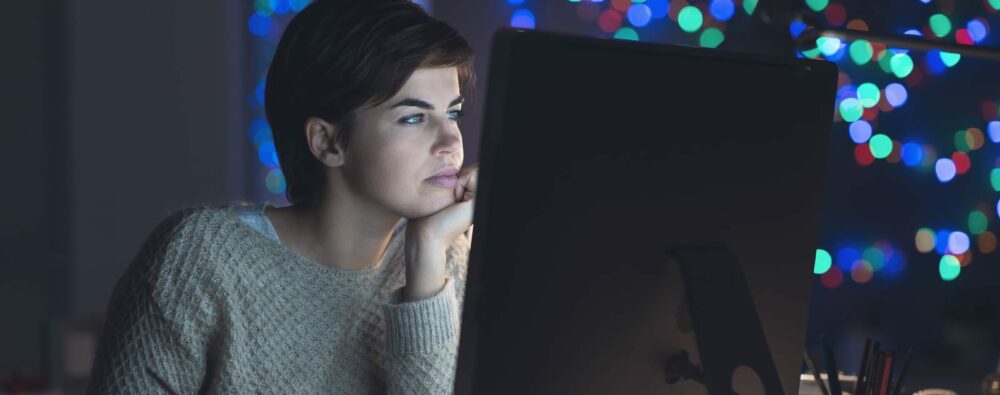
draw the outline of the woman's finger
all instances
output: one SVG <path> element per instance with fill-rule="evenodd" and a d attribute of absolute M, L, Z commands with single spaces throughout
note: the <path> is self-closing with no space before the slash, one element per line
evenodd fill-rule
<path fill-rule="evenodd" d="M 460 171 L 457 177 L 458 178 L 458 182 L 454 190 L 454 194 L 456 201 L 463 201 L 468 193 L 475 193 L 477 183 L 478 163 L 475 163 L 464 168 Z"/>
<path fill-rule="evenodd" d="M 477 189 L 478 175 L 478 165 L 470 174 L 466 186 L 466 190 L 471 191 L 469 192 L 475 193 Z"/>

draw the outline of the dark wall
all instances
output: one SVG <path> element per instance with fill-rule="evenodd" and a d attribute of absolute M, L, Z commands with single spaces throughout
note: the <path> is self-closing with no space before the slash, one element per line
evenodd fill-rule
<path fill-rule="evenodd" d="M 0 77 L 3 92 L 0 97 L 0 165 L 4 175 L 0 198 L 0 313 L 0 373 L 40 363 L 37 347 L 41 339 L 37 327 L 47 311 L 59 308 L 65 302 L 58 292 L 60 274 L 66 271 L 65 234 L 57 229 L 66 223 L 59 217 L 46 218 L 50 208 L 49 183 L 60 179 L 53 166 L 64 162 L 59 155 L 62 145 L 50 132 L 56 124 L 43 109 L 54 87 L 47 84 L 46 63 L 55 48 L 48 43 L 45 29 L 58 15 L 47 15 L 46 10 L 52 1 L 29 1 L 8 3 L 0 17 L 0 46 L 3 50 Z M 48 227 L 44 219 L 54 220 L 55 229 Z"/>
<path fill-rule="evenodd" d="M 101 313 L 116 277 L 110 274 L 121 272 L 153 226 L 169 212 L 183 205 L 237 198 L 243 194 L 243 125 L 241 120 L 243 53 L 244 1 L 234 0 L 208 2 L 189 0 L 163 2 L 116 0 L 70 2 L 70 116 L 68 169 L 72 198 L 69 204 L 73 278 L 71 295 L 73 311 L 79 314 Z"/>
<path fill-rule="evenodd" d="M 243 131 L 245 45 L 243 33 L 250 2 L 238 0 L 212 1 L 43 0 L 7 3 L 2 17 L 3 85 L 0 125 L 0 164 L 4 170 L 4 193 L 0 193 L 0 264 L 0 383 L 14 371 L 33 373 L 50 370 L 64 359 L 78 364 L 74 369 L 83 371 L 96 340 L 83 335 L 68 338 L 58 328 L 85 328 L 84 322 L 99 322 L 113 286 L 155 224 L 173 210 L 185 205 L 247 198 L 246 162 L 252 150 Z"/>

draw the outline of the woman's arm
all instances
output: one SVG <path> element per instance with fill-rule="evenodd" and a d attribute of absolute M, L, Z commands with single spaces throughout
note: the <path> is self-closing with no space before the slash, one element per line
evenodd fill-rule
<path fill-rule="evenodd" d="M 471 228 L 448 247 L 426 246 L 421 250 L 423 254 L 408 254 L 407 259 L 430 259 L 445 269 L 441 288 L 429 296 L 408 302 L 404 295 L 404 289 L 397 290 L 384 308 L 386 323 L 386 354 L 388 358 L 386 370 L 389 394 L 449 394 L 453 392 L 466 268 L 471 238 Z"/>
<path fill-rule="evenodd" d="M 405 253 L 406 285 L 395 293 L 384 309 L 386 324 L 387 383 L 390 394 L 449 394 L 453 392 L 466 264 L 471 243 L 472 226 L 478 175 L 478 163 L 462 168 L 458 175 L 458 182 L 454 191 L 455 203 L 429 216 L 410 221 L 407 226 Z"/>

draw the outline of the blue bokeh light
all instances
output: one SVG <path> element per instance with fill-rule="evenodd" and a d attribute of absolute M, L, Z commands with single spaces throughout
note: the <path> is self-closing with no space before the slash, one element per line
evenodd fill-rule
<path fill-rule="evenodd" d="M 919 165 L 922 161 L 924 157 L 924 152 L 920 144 L 913 142 L 904 143 L 901 149 L 902 160 L 906 166 L 913 167 Z"/>
<path fill-rule="evenodd" d="M 248 27 L 251 34 L 260 37 L 265 37 L 270 29 L 272 22 L 270 17 L 260 12 L 256 12 L 251 15 L 248 21 Z"/>
<path fill-rule="evenodd" d="M 732 0 L 712 0 L 709 7 L 709 10 L 712 16 L 721 21 L 727 21 L 732 18 L 735 10 L 735 7 Z"/>
<path fill-rule="evenodd" d="M 893 249 L 893 252 L 887 261 L 884 263 L 880 273 L 889 277 L 896 277 L 902 272 L 905 265 L 903 258 L 903 251 L 897 249 Z"/>
<path fill-rule="evenodd" d="M 292 9 L 289 4 L 289 0 L 273 0 L 274 4 L 274 12 L 277 14 L 282 15 L 287 13 L 291 11 Z"/>
<path fill-rule="evenodd" d="M 289 0 L 289 4 L 293 12 L 299 12 L 307 6 L 310 2 L 310 0 Z"/>
<path fill-rule="evenodd" d="M 249 136 L 254 145 L 259 147 L 262 144 L 272 139 L 272 132 L 268 123 L 262 119 L 257 119 L 252 121 L 249 128 Z"/>
<path fill-rule="evenodd" d="M 534 29 L 535 27 L 535 16 L 530 10 L 526 9 L 519 9 L 514 11 L 513 16 L 512 14 L 510 25 L 513 27 L 519 28 Z"/>
<path fill-rule="evenodd" d="M 941 158 L 936 161 L 935 166 L 935 172 L 938 179 L 942 183 L 946 183 L 952 180 L 955 176 L 957 171 L 956 167 L 954 163 L 951 159 L 947 158 Z"/>
<path fill-rule="evenodd" d="M 801 21 L 796 20 L 789 23 L 789 30 L 791 35 L 796 38 L 809 26 Z"/>
<path fill-rule="evenodd" d="M 254 93 L 255 100 L 257 101 L 257 104 L 262 105 L 265 99 L 265 85 L 266 81 L 265 79 L 261 79 L 255 88 Z"/>
<path fill-rule="evenodd" d="M 867 142 L 870 138 L 872 134 L 872 128 L 869 122 L 862 120 L 858 120 L 851 123 L 849 127 L 849 133 L 851 138 L 854 143 L 859 144 Z"/>
<path fill-rule="evenodd" d="M 961 231 L 954 231 L 949 235 L 948 244 L 948 249 L 950 253 L 955 254 L 963 254 L 969 250 L 970 244 L 970 240 L 967 234 Z"/>
<path fill-rule="evenodd" d="M 861 252 L 857 249 L 849 246 L 845 246 L 838 250 L 836 256 L 836 265 L 844 271 L 849 272 L 852 267 L 854 262 L 861 258 Z"/>
<path fill-rule="evenodd" d="M 631 24 L 637 27 L 641 27 L 645 26 L 650 22 L 652 15 L 651 9 L 647 4 L 638 3 L 630 6 L 627 12 L 627 18 Z"/>
<path fill-rule="evenodd" d="M 838 89 L 836 97 L 837 101 L 842 101 L 849 98 L 857 98 L 857 88 L 852 84 L 846 84 Z"/>
<path fill-rule="evenodd" d="M 987 32 L 986 26 L 979 20 L 974 19 L 967 22 L 966 28 L 972 38 L 975 42 L 979 42 L 983 40 L 986 36 Z"/>
<path fill-rule="evenodd" d="M 647 0 L 646 4 L 647 4 L 650 9 L 652 18 L 659 19 L 665 18 L 669 12 L 669 0 Z"/>
<path fill-rule="evenodd" d="M 258 148 L 258 158 L 260 162 L 267 166 L 272 167 L 278 166 L 278 159 L 275 147 L 273 141 L 264 141 Z"/>
<path fill-rule="evenodd" d="M 932 74 L 940 74 L 949 68 L 945 65 L 940 56 L 941 52 L 937 50 L 931 50 L 926 52 L 925 58 L 928 69 Z"/>
<path fill-rule="evenodd" d="M 889 83 L 884 89 L 885 97 L 888 103 L 894 107 L 900 107 L 908 100 L 908 93 L 906 89 L 902 84 L 896 83 Z"/>
<path fill-rule="evenodd" d="M 988 123 L 987 129 L 991 140 L 995 143 L 1000 143 L 1000 120 L 995 120 Z"/>
<path fill-rule="evenodd" d="M 939 254 L 943 255 L 948 253 L 948 246 L 949 238 L 952 232 L 949 230 L 940 230 L 936 233 L 935 240 L 935 251 Z"/>

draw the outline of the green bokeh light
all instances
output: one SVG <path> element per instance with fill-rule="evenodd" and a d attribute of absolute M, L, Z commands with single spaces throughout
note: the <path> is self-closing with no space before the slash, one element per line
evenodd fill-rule
<path fill-rule="evenodd" d="M 984 213 L 975 209 L 974 211 L 970 212 L 968 219 L 968 226 L 971 234 L 977 235 L 982 233 L 987 229 L 988 219 Z"/>
<path fill-rule="evenodd" d="M 842 118 L 847 122 L 852 122 L 858 120 L 861 116 L 863 112 L 863 108 L 857 98 L 847 98 L 840 102 L 839 108 Z"/>
<path fill-rule="evenodd" d="M 703 17 L 701 12 L 696 6 L 687 6 L 682 9 L 678 15 L 678 22 L 682 30 L 689 33 L 696 31 L 701 28 L 703 21 Z"/>
<path fill-rule="evenodd" d="M 929 169 L 933 167 L 935 163 L 938 158 L 937 150 L 933 146 L 925 143 L 922 147 L 923 153 L 923 160 L 921 161 L 920 166 L 925 169 Z"/>
<path fill-rule="evenodd" d="M 863 107 L 869 108 L 877 105 L 880 99 L 880 90 L 875 84 L 869 83 L 862 83 L 857 89 L 857 95 Z"/>
<path fill-rule="evenodd" d="M 863 65 L 867 63 L 872 59 L 873 51 L 872 45 L 866 40 L 858 40 L 851 43 L 849 47 L 849 52 L 852 60 L 859 65 Z"/>
<path fill-rule="evenodd" d="M 743 8 L 745 12 L 749 15 L 753 14 L 757 6 L 758 2 L 758 0 L 744 0 L 743 4 Z"/>
<path fill-rule="evenodd" d="M 870 247 L 865 249 L 862 253 L 862 257 L 865 261 L 869 262 L 875 271 L 880 271 L 884 265 L 885 261 L 885 256 L 884 252 L 880 249 L 876 247 Z"/>
<path fill-rule="evenodd" d="M 942 14 L 933 14 L 929 20 L 930 26 L 932 33 L 938 37 L 944 37 L 948 35 L 952 29 L 952 25 L 948 17 Z"/>
<path fill-rule="evenodd" d="M 277 168 L 270 170 L 266 176 L 265 181 L 265 186 L 271 193 L 276 194 L 280 194 L 285 192 L 286 184 L 285 179 L 281 170 Z"/>
<path fill-rule="evenodd" d="M 877 63 L 882 71 L 888 74 L 892 74 L 893 72 L 891 66 L 891 60 L 894 53 L 888 50 L 883 50 L 885 51 L 880 52 L 874 56 L 877 60 Z"/>
<path fill-rule="evenodd" d="M 700 36 L 699 43 L 702 47 L 715 48 L 719 46 L 724 40 L 724 36 L 723 32 L 715 28 L 708 28 L 703 31 Z"/>
<path fill-rule="evenodd" d="M 817 46 L 823 54 L 827 56 L 831 56 L 835 54 L 839 51 L 842 44 L 841 40 L 837 38 L 825 37 L 818 37 L 816 41 Z"/>
<path fill-rule="evenodd" d="M 830 253 L 825 250 L 819 247 L 816 251 L 816 262 L 813 266 L 813 274 L 822 274 L 827 272 L 833 265 L 833 258 Z"/>
<path fill-rule="evenodd" d="M 961 267 L 959 260 L 954 255 L 944 255 L 941 259 L 939 265 L 939 271 L 941 278 L 945 281 L 951 281 L 955 279 L 960 275 Z"/>
<path fill-rule="evenodd" d="M 912 72 L 914 64 L 911 58 L 907 54 L 899 53 L 892 56 L 890 63 L 892 71 L 898 78 L 904 78 Z"/>
<path fill-rule="evenodd" d="M 254 7 L 255 11 L 269 16 L 274 12 L 274 0 L 254 0 Z"/>
<path fill-rule="evenodd" d="M 804 0 L 809 8 L 814 11 L 819 12 L 825 9 L 829 4 L 829 0 Z"/>
<path fill-rule="evenodd" d="M 873 156 L 878 159 L 883 159 L 887 157 L 891 154 L 893 147 L 892 140 L 887 136 L 883 134 L 877 134 L 872 136 L 868 143 L 869 144 L 869 148 Z"/>
<path fill-rule="evenodd" d="M 820 275 L 825 273 L 831 268 L 832 264 L 832 258 L 830 254 L 826 250 L 822 249 L 817 249 L 816 254 L 814 266 L 814 274 Z"/>
<path fill-rule="evenodd" d="M 633 29 L 629 27 L 622 27 L 614 33 L 613 38 L 625 40 L 638 41 L 639 39 L 638 33 Z"/>
<path fill-rule="evenodd" d="M 814 58 L 818 57 L 821 53 L 821 51 L 818 47 L 802 51 L 803 55 L 804 55 L 809 58 Z"/>
<path fill-rule="evenodd" d="M 966 136 L 966 131 L 960 130 L 955 133 L 953 138 L 955 146 L 957 151 L 964 152 L 970 152 L 971 148 L 968 143 Z"/>
<path fill-rule="evenodd" d="M 991 185 L 994 191 L 1000 192 L 1000 168 L 995 168 L 991 170 L 990 179 Z"/>
<path fill-rule="evenodd" d="M 989 6 L 993 8 L 995 10 L 1000 10 L 1000 0 L 988 0 L 988 2 Z"/>
<path fill-rule="evenodd" d="M 952 67 L 958 63 L 961 57 L 961 55 L 957 53 L 944 52 L 940 52 L 940 57 L 943 63 L 947 66 Z"/>

